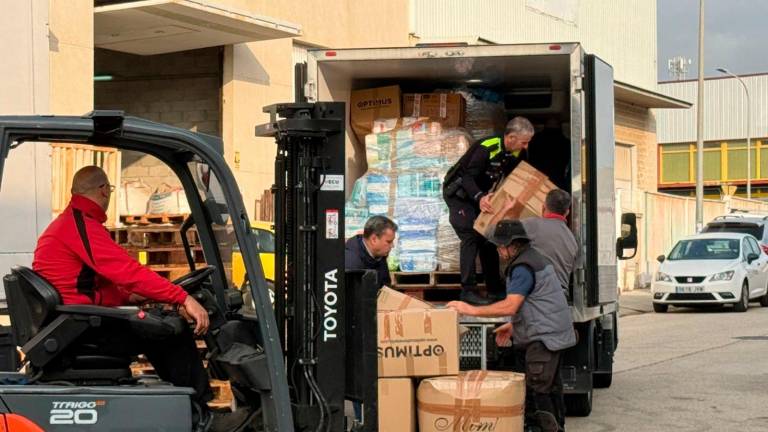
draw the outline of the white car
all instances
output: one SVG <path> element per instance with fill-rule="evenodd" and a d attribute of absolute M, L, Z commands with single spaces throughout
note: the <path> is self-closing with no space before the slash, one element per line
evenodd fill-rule
<path fill-rule="evenodd" d="M 761 249 L 756 239 L 751 234 L 716 232 L 696 235 L 684 238 L 675 245 L 668 256 L 658 256 L 660 265 L 652 284 L 653 307 L 655 312 L 667 312 L 669 305 L 680 306 L 714 305 L 733 304 L 735 312 L 746 312 L 750 301 L 759 301 L 762 306 L 768 306 L 768 256 Z"/>

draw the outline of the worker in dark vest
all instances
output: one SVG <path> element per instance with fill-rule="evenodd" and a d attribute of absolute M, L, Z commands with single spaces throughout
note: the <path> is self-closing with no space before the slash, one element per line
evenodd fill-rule
<path fill-rule="evenodd" d="M 370 218 L 366 221 L 362 235 L 358 234 L 347 241 L 345 245 L 345 270 L 375 270 L 377 274 L 377 288 L 390 285 L 390 277 L 387 262 L 387 258 L 394 244 L 395 237 L 398 227 L 393 221 L 384 216 L 377 215 Z"/>
<path fill-rule="evenodd" d="M 562 384 L 559 372 L 562 351 L 577 344 L 572 317 L 566 298 L 552 264 L 532 247 L 527 234 L 521 222 L 516 220 L 503 220 L 496 225 L 492 241 L 497 245 L 500 256 L 510 263 L 505 271 L 507 296 L 505 300 L 487 306 L 473 306 L 461 301 L 450 302 L 447 306 L 456 309 L 460 314 L 483 317 L 511 317 L 510 322 L 496 329 L 498 345 L 503 346 L 512 338 L 513 351 L 524 359 L 522 372 L 526 374 L 526 423 L 545 432 L 556 432 L 564 430 L 565 415 Z"/>
<path fill-rule="evenodd" d="M 444 180 L 443 195 L 450 212 L 449 220 L 460 240 L 461 300 L 473 304 L 487 304 L 498 298 L 503 298 L 504 291 L 499 272 L 499 257 L 495 246 L 472 228 L 479 213 L 493 211 L 490 202 L 496 187 L 516 166 L 534 134 L 534 129 L 530 121 L 523 117 L 515 117 L 507 124 L 504 136 L 496 136 L 480 140 L 474 143 L 462 157 L 447 173 Z M 490 298 L 484 298 L 477 293 L 476 270 L 475 260 L 479 254 L 487 290 Z"/>

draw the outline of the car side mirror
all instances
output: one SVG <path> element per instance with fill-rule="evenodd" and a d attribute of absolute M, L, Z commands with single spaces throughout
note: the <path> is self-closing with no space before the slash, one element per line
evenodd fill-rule
<path fill-rule="evenodd" d="M 621 219 L 621 237 L 618 238 L 616 244 L 616 252 L 618 259 L 625 260 L 634 258 L 637 252 L 638 242 L 637 234 L 636 213 L 623 213 Z"/>
<path fill-rule="evenodd" d="M 665 255 L 662 254 L 657 257 L 657 261 L 660 263 L 662 263 L 664 262 L 666 258 Z"/>
<path fill-rule="evenodd" d="M 755 253 L 751 253 L 747 255 L 747 260 L 750 264 L 754 261 L 758 259 L 759 259 L 759 255 Z"/>

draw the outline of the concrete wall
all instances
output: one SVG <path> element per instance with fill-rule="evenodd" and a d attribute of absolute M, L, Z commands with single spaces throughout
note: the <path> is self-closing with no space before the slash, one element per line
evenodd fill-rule
<path fill-rule="evenodd" d="M 13 67 L 0 68 L 0 114 L 82 114 L 92 109 L 92 45 L 92 8 L 93 2 L 89 0 L 74 0 L 65 2 L 44 0 L 8 0 L 3 3 L 3 12 L 0 16 L 0 50 L 7 62 L 13 59 Z M 47 144 L 27 143 L 10 153 L 5 165 L 0 193 L 0 218 L 6 222 L 0 225 L 0 272 L 4 273 L 13 265 L 30 265 L 37 238 L 51 220 L 51 172 L 50 149 Z"/>
<path fill-rule="evenodd" d="M 412 30 L 416 39 L 425 42 L 467 40 L 482 38 L 494 43 L 526 43 L 581 42 L 590 53 L 598 55 L 613 66 L 617 80 L 652 90 L 656 88 L 656 56 L 657 52 L 656 15 L 656 0 L 646 0 L 575 1 L 569 0 L 413 0 Z"/>
<path fill-rule="evenodd" d="M 95 83 L 95 108 L 100 109 L 112 109 L 123 110 L 127 114 L 191 130 L 221 136 L 221 57 L 223 48 L 215 47 L 153 56 L 141 56 L 100 49 L 95 51 L 95 72 L 100 75 L 111 75 L 114 79 Z M 154 190 L 164 184 L 179 185 L 178 178 L 166 165 L 155 158 L 138 152 L 122 151 L 122 181 L 141 180 Z"/>

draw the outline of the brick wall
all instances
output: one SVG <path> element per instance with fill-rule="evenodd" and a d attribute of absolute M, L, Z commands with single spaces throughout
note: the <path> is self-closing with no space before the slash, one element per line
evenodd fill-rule
<path fill-rule="evenodd" d="M 111 109 L 124 110 L 126 114 L 214 135 L 221 136 L 221 59 L 219 47 L 152 56 L 140 56 L 99 49 L 95 50 L 95 71 L 97 75 L 112 75 L 112 81 L 100 81 L 95 83 L 95 109 Z M 155 158 L 135 152 L 124 151 L 122 158 L 122 178 L 127 181 L 139 179 L 154 189 L 164 183 L 179 185 L 178 180 L 168 167 Z"/>

